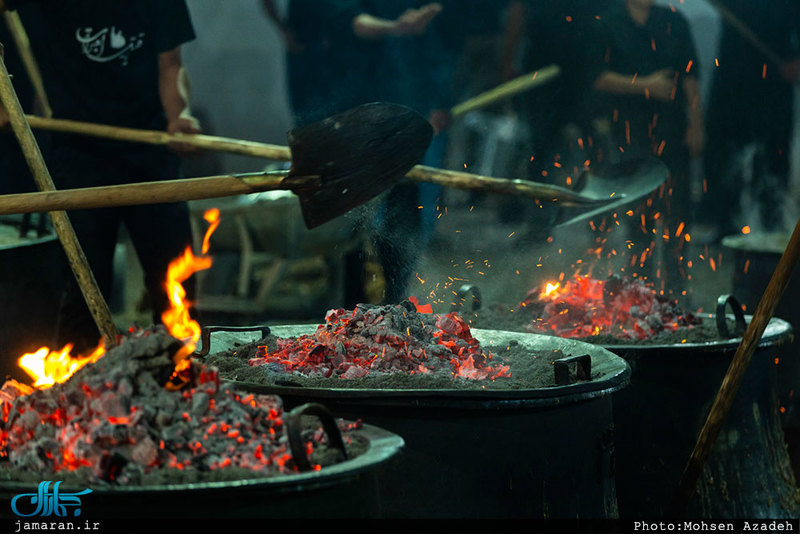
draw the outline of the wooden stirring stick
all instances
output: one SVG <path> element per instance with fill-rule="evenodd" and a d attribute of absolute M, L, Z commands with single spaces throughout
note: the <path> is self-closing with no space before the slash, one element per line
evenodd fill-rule
<path fill-rule="evenodd" d="M 736 352 L 700 434 L 693 452 L 686 466 L 677 492 L 670 509 L 670 517 L 681 517 L 696 491 L 697 481 L 719 435 L 751 359 L 789 283 L 800 258 L 800 222 L 799 220 L 789 243 L 770 281 Z"/>

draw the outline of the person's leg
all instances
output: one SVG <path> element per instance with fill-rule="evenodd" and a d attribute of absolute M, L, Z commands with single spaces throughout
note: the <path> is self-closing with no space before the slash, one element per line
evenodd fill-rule
<path fill-rule="evenodd" d="M 407 289 L 420 253 L 418 246 L 421 224 L 420 210 L 418 208 L 418 188 L 416 184 L 409 183 L 395 186 L 389 193 L 384 202 L 384 215 L 377 227 L 374 243 L 383 271 L 386 284 L 384 303 L 395 304 L 407 298 Z"/>
<path fill-rule="evenodd" d="M 174 260 L 182 256 L 187 248 L 192 246 L 192 233 L 189 215 L 188 205 L 184 203 L 139 206 L 122 209 L 123 220 L 143 270 L 145 287 L 148 293 L 152 310 L 154 324 L 160 324 L 162 314 L 170 305 L 165 285 L 169 264 Z M 187 301 L 191 303 L 195 298 L 195 280 L 193 276 L 182 284 L 186 292 Z"/>
<path fill-rule="evenodd" d="M 169 300 L 164 285 L 170 263 L 184 254 L 185 250 L 193 245 L 193 236 L 187 203 L 172 203 L 134 206 L 119 210 L 144 273 L 144 282 L 152 308 L 154 325 L 160 323 L 162 314 L 169 306 Z M 181 177 L 180 160 L 167 151 L 157 148 L 136 147 L 125 153 L 125 176 L 129 182 L 177 179 Z M 195 280 L 193 277 L 183 283 L 189 303 L 195 298 Z"/>
<path fill-rule="evenodd" d="M 113 279 L 113 259 L 119 226 L 119 220 L 114 210 L 102 209 L 70 212 L 68 216 L 101 293 L 106 300 L 110 297 Z M 68 266 L 68 261 L 64 257 L 65 285 L 60 306 L 56 337 L 59 348 L 69 343 L 75 343 L 75 353 L 81 354 L 96 347 L 102 337 L 91 314 L 81 289 L 72 270 Z"/>
<path fill-rule="evenodd" d="M 68 212 L 68 217 L 103 298 L 108 299 L 111 293 L 113 277 L 113 259 L 119 227 L 119 218 L 115 209 L 98 209 Z M 80 287 L 66 257 L 63 255 L 63 263 L 57 267 L 63 270 L 65 285 L 61 298 L 56 336 L 56 341 L 60 348 L 69 343 L 75 344 L 75 353 L 83 353 L 96 347 L 102 337 L 90 312 Z M 62 148 L 55 153 L 49 163 L 56 189 L 69 189 L 101 185 L 113 176 L 115 166 L 111 162 L 95 156 L 88 151 Z"/>

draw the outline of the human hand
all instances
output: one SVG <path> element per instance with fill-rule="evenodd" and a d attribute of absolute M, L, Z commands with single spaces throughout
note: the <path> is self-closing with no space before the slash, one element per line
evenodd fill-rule
<path fill-rule="evenodd" d="M 395 36 L 404 36 L 419 35 L 425 32 L 428 26 L 443 9 L 442 5 L 438 3 L 430 3 L 418 9 L 410 9 L 405 11 L 396 21 Z"/>
<path fill-rule="evenodd" d="M 171 135 L 182 135 L 180 134 L 192 135 L 201 134 L 202 130 L 199 121 L 187 112 L 183 112 L 178 118 L 169 121 L 167 131 Z M 183 157 L 191 157 L 200 155 L 202 150 L 189 143 L 183 143 L 176 141 L 168 143 L 168 147 L 174 152 Z"/>
<path fill-rule="evenodd" d="M 663 69 L 641 78 L 641 82 L 647 95 L 651 98 L 661 101 L 668 101 L 674 99 L 676 84 L 676 80 L 672 69 Z"/>

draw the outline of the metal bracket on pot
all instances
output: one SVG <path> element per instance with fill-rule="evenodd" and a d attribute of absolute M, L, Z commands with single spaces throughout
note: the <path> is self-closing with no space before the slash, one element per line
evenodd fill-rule
<path fill-rule="evenodd" d="M 451 312 L 459 312 L 464 306 L 470 293 L 472 297 L 470 313 L 474 313 L 482 308 L 482 297 L 479 287 L 472 285 L 464 285 L 459 290 L 456 296 L 456 300 L 451 307 Z"/>
<path fill-rule="evenodd" d="M 570 367 L 571 364 L 576 364 L 576 372 L 577 380 L 587 381 L 591 380 L 591 355 L 582 355 L 580 356 L 573 356 L 560 359 L 554 361 L 554 367 L 555 381 L 557 386 L 571 385 L 573 382 L 571 378 Z"/>
<path fill-rule="evenodd" d="M 329 439 L 330 445 L 340 450 L 343 455 L 343 460 L 347 460 L 347 453 L 339 427 L 330 411 L 325 406 L 315 403 L 308 403 L 294 409 L 283 417 L 290 448 L 295 463 L 301 473 L 313 470 L 301 434 L 303 416 L 315 416 L 319 418 L 323 428 Z"/>
<path fill-rule="evenodd" d="M 742 307 L 738 300 L 732 295 L 723 295 L 718 298 L 716 314 L 716 321 L 719 334 L 724 339 L 730 339 L 743 336 L 747 329 L 747 324 Z M 736 324 L 733 334 L 728 327 L 726 310 L 729 304 L 734 314 Z"/>
<path fill-rule="evenodd" d="M 192 355 L 196 357 L 204 357 L 208 355 L 211 347 L 211 335 L 216 332 L 236 333 L 253 332 L 260 332 L 262 339 L 270 335 L 270 328 L 266 326 L 250 327 L 211 326 L 213 327 L 206 327 L 201 329 L 201 348 Z"/>

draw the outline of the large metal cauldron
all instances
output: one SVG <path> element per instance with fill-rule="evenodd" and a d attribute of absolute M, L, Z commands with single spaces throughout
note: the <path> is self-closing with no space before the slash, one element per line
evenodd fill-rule
<path fill-rule="evenodd" d="M 578 365 L 590 365 L 590 380 L 555 387 L 515 391 L 397 390 L 309 389 L 238 384 L 240 388 L 279 394 L 287 405 L 322 402 L 338 417 L 358 418 L 401 435 L 406 443 L 401 459 L 378 480 L 383 518 L 613 518 L 618 516 L 614 477 L 614 439 L 611 394 L 627 385 L 630 369 L 625 361 L 602 348 L 578 342 L 537 335 L 473 329 L 473 335 L 485 346 L 505 346 L 513 340 L 537 352 L 559 349 L 567 355 L 582 357 Z M 259 340 L 257 335 L 249 338 L 240 332 L 232 334 L 219 333 L 212 337 L 209 352 L 221 352 L 245 341 Z M 269 328 L 278 337 L 290 337 L 313 333 L 317 326 L 283 326 Z"/>
<path fill-rule="evenodd" d="M 732 281 L 733 293 L 750 310 L 755 310 L 789 242 L 790 233 L 753 233 L 727 237 L 721 242 L 725 248 L 732 251 L 734 256 Z M 782 345 L 776 354 L 779 358 L 777 372 L 778 399 L 781 409 L 781 417 L 796 477 L 800 477 L 800 392 L 800 342 L 796 341 Z M 797 277 L 800 269 L 796 269 L 790 282 L 778 304 L 776 315 L 786 320 L 795 327 L 800 324 L 800 282 Z"/>
<path fill-rule="evenodd" d="M 676 495 L 681 476 L 740 341 L 735 337 L 723 342 L 650 346 L 609 346 L 605 347 L 628 360 L 633 368 L 630 386 L 616 394 L 614 419 L 616 431 L 617 459 L 616 477 L 621 518 L 660 517 L 667 512 L 671 501 Z M 704 518 L 796 518 L 800 510 L 798 488 L 792 472 L 781 429 L 776 390 L 776 356 L 781 346 L 792 341 L 792 327 L 782 319 L 772 319 L 755 353 L 698 484 L 698 490 L 687 511 L 687 516 Z M 740 315 L 738 330 L 744 331 L 746 318 Z"/>
<path fill-rule="evenodd" d="M 0 381 L 8 376 L 20 380 L 27 379 L 16 364 L 17 358 L 27 352 L 33 352 L 43 346 L 51 346 L 54 338 L 61 289 L 63 252 L 57 238 L 52 232 L 29 237 L 27 232 L 20 232 L 21 221 L 0 221 Z"/>
<path fill-rule="evenodd" d="M 315 471 L 251 480 L 139 487 L 103 488 L 68 488 L 66 484 L 58 490 L 63 494 L 92 489 L 92 493 L 81 498 L 81 519 L 92 521 L 99 519 L 242 519 L 257 518 L 296 519 L 378 518 L 380 504 L 376 490 L 380 472 L 394 460 L 403 446 L 403 439 L 388 431 L 365 424 L 359 434 L 369 442 L 365 453 L 344 462 Z M 0 518 L 13 518 L 11 501 L 16 495 L 36 493 L 38 481 L 29 483 L 15 482 L 0 482 Z M 27 497 L 27 509 L 23 500 L 18 509 L 27 513 L 32 505 Z"/>

